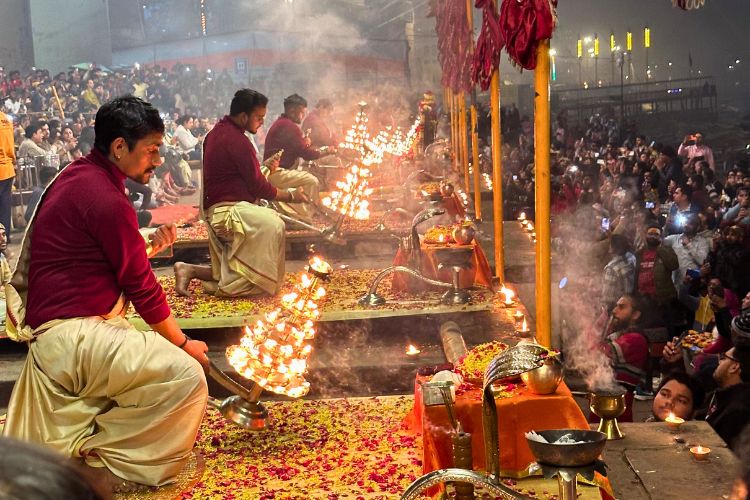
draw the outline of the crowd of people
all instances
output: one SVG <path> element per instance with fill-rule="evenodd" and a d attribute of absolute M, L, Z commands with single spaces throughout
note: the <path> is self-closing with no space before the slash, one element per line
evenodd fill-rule
<path fill-rule="evenodd" d="M 750 385 L 750 166 L 746 161 L 724 161 L 722 170 L 701 130 L 693 132 L 674 145 L 656 143 L 630 129 L 621 134 L 618 121 L 604 116 L 593 116 L 585 128 L 570 132 L 561 118 L 553 126 L 552 181 L 552 218 L 553 243 L 566 277 L 560 284 L 565 343 L 586 335 L 610 355 L 618 382 L 639 399 L 655 398 L 654 415 L 663 419 L 665 407 L 691 419 L 696 414 L 707 420 L 728 443 L 733 444 L 745 424 L 750 422 L 750 400 L 745 397 Z M 504 193 L 507 209 L 533 217 L 534 197 L 533 139 L 531 130 L 517 129 L 518 138 L 504 145 Z M 664 403 L 665 394 L 675 395 L 674 384 L 690 388 L 692 405 L 688 411 L 677 412 L 675 402 Z M 712 335 L 713 340 L 703 348 L 684 349 L 686 334 Z M 651 369 L 658 375 L 658 349 L 663 346 L 662 377 L 655 394 L 652 390 Z M 673 372 L 687 370 L 693 372 L 691 380 Z"/>

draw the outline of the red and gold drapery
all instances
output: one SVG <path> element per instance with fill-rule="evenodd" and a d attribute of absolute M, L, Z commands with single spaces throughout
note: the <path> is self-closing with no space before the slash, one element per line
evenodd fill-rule
<path fill-rule="evenodd" d="M 455 92 L 471 91 L 472 86 L 470 73 L 471 69 L 471 34 L 469 28 L 465 2 L 452 0 L 437 0 L 431 6 L 436 18 L 436 31 L 438 39 L 438 58 L 442 71 L 442 85 L 451 89 Z"/>
<path fill-rule="evenodd" d="M 557 0 L 504 0 L 500 10 L 500 29 L 505 44 L 505 48 L 512 62 L 523 69 L 531 70 L 536 68 L 537 50 L 540 42 L 551 38 L 557 19 L 555 10 L 557 5 Z"/>

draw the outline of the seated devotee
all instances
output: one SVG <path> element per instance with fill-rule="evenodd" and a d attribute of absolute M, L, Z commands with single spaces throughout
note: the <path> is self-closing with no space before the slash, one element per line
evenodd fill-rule
<path fill-rule="evenodd" d="M 648 341 L 642 332 L 639 322 L 642 314 L 643 307 L 639 299 L 633 294 L 625 294 L 618 299 L 610 315 L 605 310 L 596 323 L 594 335 L 600 335 L 600 347 L 612 362 L 616 381 L 626 389 L 626 397 L 627 409 L 625 414 L 621 417 L 621 421 L 632 421 L 632 406 L 633 394 L 635 387 L 644 385 L 646 368 L 648 362 L 649 350 Z"/>
<path fill-rule="evenodd" d="M 107 484 L 97 480 L 82 467 L 69 458 L 39 446 L 7 438 L 0 438 L 0 495 L 6 499 L 45 500 L 63 499 L 70 500 L 102 500 L 112 498 L 111 489 Z"/>
<path fill-rule="evenodd" d="M 654 396 L 652 407 L 653 420 L 663 421 L 670 413 L 685 420 L 692 420 L 695 410 L 701 407 L 705 396 L 705 392 L 699 382 L 682 371 L 676 371 L 663 378 Z"/>
<path fill-rule="evenodd" d="M 293 189 L 284 190 L 275 188 L 263 175 L 253 146 L 244 133 L 255 134 L 264 121 L 268 100 L 262 93 L 247 88 L 236 92 L 230 106 L 230 114 L 221 119 L 205 138 L 204 145 L 202 195 L 202 215 L 209 229 L 210 267 L 177 262 L 174 267 L 177 294 L 190 295 L 188 287 L 192 279 L 201 279 L 207 292 L 223 297 L 232 297 L 259 294 L 277 294 L 283 284 L 285 273 L 285 225 L 275 211 L 255 204 L 258 199 L 295 203 L 307 201 L 303 192 Z"/>
<path fill-rule="evenodd" d="M 44 132 L 42 128 L 35 124 L 29 124 L 25 130 L 25 138 L 19 147 L 16 156 L 18 158 L 32 158 L 45 155 L 48 153 L 40 146 L 43 140 Z"/>
<path fill-rule="evenodd" d="M 136 216 L 125 193 L 124 179 L 128 178 L 145 184 L 161 161 L 159 152 L 165 127 L 155 107 L 129 95 L 105 103 L 96 114 L 96 135 L 93 152 L 65 168 L 52 182 L 41 199 L 25 237 L 14 274 L 6 288 L 8 316 L 6 331 L 12 339 L 29 343 L 29 353 L 11 395 L 3 435 L 48 446 L 66 456 L 78 458 L 119 492 L 171 483 L 188 462 L 206 406 L 207 388 L 204 370 L 208 368 L 206 343 L 188 338 L 178 326 L 146 256 L 146 244 L 139 231 Z M 174 225 L 159 227 L 151 237 L 151 248 L 156 252 L 170 245 L 177 235 Z M 152 330 L 138 331 L 124 318 L 129 302 Z M 95 195 L 81 196 L 82 189 Z"/>
<path fill-rule="evenodd" d="M 333 112 L 333 105 L 329 99 L 320 99 L 316 105 L 314 110 L 309 113 L 302 123 L 301 129 L 305 132 L 309 131 L 309 136 L 312 148 L 322 148 L 326 147 L 333 148 L 337 147 L 338 141 L 328 126 L 327 122 L 330 118 Z"/>
<path fill-rule="evenodd" d="M 265 139 L 264 156 L 264 162 L 283 149 L 278 168 L 272 169 L 268 177 L 269 182 L 276 188 L 302 188 L 313 205 L 318 203 L 319 180 L 309 172 L 296 169 L 300 158 L 307 160 L 316 160 L 324 154 L 311 146 L 311 139 L 304 136 L 300 124 L 307 111 L 307 101 L 296 93 L 284 99 L 284 111 L 269 129 Z M 290 215 L 309 223 L 312 219 L 314 211 L 310 203 L 305 203 L 292 206 L 280 204 L 281 210 Z"/>

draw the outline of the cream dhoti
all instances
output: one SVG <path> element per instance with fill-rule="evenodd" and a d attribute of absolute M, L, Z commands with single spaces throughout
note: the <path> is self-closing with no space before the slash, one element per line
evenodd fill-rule
<path fill-rule="evenodd" d="M 213 281 L 203 283 L 207 292 L 224 297 L 233 297 L 263 293 L 277 294 L 283 284 L 285 273 L 285 225 L 274 211 L 245 201 L 235 203 L 222 203 L 212 206 L 206 213 L 206 222 L 210 225 L 209 238 L 209 246 Z"/>
<path fill-rule="evenodd" d="M 110 319 L 95 317 L 60 320 L 31 342 L 26 362 L 12 393 L 4 434 L 19 439 L 44 444 L 68 456 L 83 457 L 89 466 L 105 467 L 117 475 L 142 484 L 157 486 L 170 482 L 185 465 L 190 455 L 205 409 L 208 391 L 203 369 L 196 360 L 155 332 L 136 330 L 121 316 Z"/>
<path fill-rule="evenodd" d="M 290 203 L 276 202 L 280 209 L 286 214 L 308 223 L 313 221 L 314 209 L 311 204 L 317 204 L 319 200 L 319 182 L 317 178 L 309 172 L 300 170 L 289 170 L 280 168 L 267 176 L 269 182 L 275 187 L 279 189 L 302 188 L 310 203 Z"/>

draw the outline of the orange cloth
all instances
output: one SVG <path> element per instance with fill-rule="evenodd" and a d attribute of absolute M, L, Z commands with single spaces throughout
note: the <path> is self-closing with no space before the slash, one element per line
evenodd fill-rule
<path fill-rule="evenodd" d="M 589 424 L 565 384 L 561 383 L 555 394 L 541 396 L 530 393 L 520 382 L 513 397 L 496 399 L 498 418 L 500 465 L 503 474 L 521 476 L 535 460 L 526 442 L 525 433 L 532 430 L 536 431 L 562 428 L 589 429 Z M 451 443 L 451 429 L 447 411 L 443 405 L 428 407 L 423 406 L 421 388 L 417 382 L 415 386 L 415 418 L 413 423 L 423 431 L 423 473 L 452 466 Z M 478 388 L 474 388 L 456 395 L 456 417 L 461 423 L 465 431 L 472 434 L 472 444 L 473 466 L 475 470 L 485 470 L 485 453 L 482 423 L 482 391 Z M 417 381 L 429 378 L 417 376 Z"/>
<path fill-rule="evenodd" d="M 460 199 L 456 193 L 454 193 L 449 197 L 443 197 L 443 204 L 446 211 L 453 219 L 463 219 L 466 214 L 464 207 Z"/>
<path fill-rule="evenodd" d="M 461 270 L 459 274 L 459 287 L 464 288 L 470 288 L 476 285 L 491 288 L 492 273 L 485 253 L 477 242 L 473 241 L 470 245 L 473 245 L 473 254 L 470 267 Z M 432 245 L 421 243 L 421 267 L 420 272 L 426 277 L 446 282 L 452 282 L 452 271 L 449 267 L 438 270 L 438 261 L 435 250 L 443 246 Z M 433 288 L 425 283 L 406 275 L 400 274 L 393 274 L 392 292 L 418 292 Z M 399 248 L 393 262 L 394 265 L 408 265 L 408 259 L 407 252 Z"/>
<path fill-rule="evenodd" d="M 15 176 L 14 164 L 16 159 L 14 148 L 14 135 L 13 122 L 7 115 L 0 111 L 0 180 L 5 180 Z"/>

